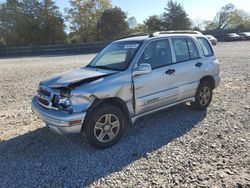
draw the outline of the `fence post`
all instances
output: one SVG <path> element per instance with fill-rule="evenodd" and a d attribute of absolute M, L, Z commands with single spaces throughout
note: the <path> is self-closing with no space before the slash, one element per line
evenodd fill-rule
<path fill-rule="evenodd" d="M 8 48 L 7 44 L 5 45 L 6 49 L 6 55 L 8 58 Z"/>

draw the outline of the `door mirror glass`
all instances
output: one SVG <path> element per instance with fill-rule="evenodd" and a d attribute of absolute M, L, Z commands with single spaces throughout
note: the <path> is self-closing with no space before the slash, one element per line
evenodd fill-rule
<path fill-rule="evenodd" d="M 133 72 L 133 76 L 145 74 L 151 73 L 152 71 L 151 65 L 146 63 L 143 63 L 139 64 L 139 65 Z"/>

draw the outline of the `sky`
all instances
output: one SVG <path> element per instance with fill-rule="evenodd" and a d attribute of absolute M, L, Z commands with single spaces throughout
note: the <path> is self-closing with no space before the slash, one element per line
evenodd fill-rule
<path fill-rule="evenodd" d="M 188 14 L 191 19 L 195 21 L 204 20 L 212 20 L 221 7 L 229 3 L 233 3 L 238 9 L 243 9 L 246 11 L 250 12 L 250 0 L 176 0 L 183 5 L 185 10 Z M 143 21 L 152 15 L 160 15 L 164 11 L 164 7 L 166 7 L 167 0 L 111 0 L 113 5 L 120 7 L 127 13 L 129 17 L 133 16 L 136 17 L 138 23 L 143 23 Z M 59 6 L 63 13 L 65 7 L 69 7 L 69 0 L 56 0 L 57 5 Z M 4 0 L 0 0 L 0 3 L 6 1 Z"/>
<path fill-rule="evenodd" d="M 176 0 L 183 5 L 185 10 L 189 16 L 193 20 L 212 20 L 221 7 L 229 3 L 233 3 L 238 9 L 243 9 L 246 11 L 250 12 L 250 0 Z M 138 23 L 141 23 L 151 15 L 157 15 L 161 14 L 166 6 L 167 0 L 111 0 L 113 5 L 120 7 L 126 12 L 127 12 L 129 17 L 132 16 L 136 17 Z M 58 5 L 62 10 L 69 5 L 68 0 L 56 0 Z"/>

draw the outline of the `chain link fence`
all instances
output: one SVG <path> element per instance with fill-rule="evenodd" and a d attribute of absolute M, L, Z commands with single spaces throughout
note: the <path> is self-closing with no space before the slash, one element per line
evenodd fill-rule
<path fill-rule="evenodd" d="M 95 43 L 87 43 L 73 44 L 51 45 L 40 46 L 24 47 L 10 47 L 6 46 L 4 47 L 0 47 L 0 58 L 11 57 L 35 56 L 48 55 L 72 55 L 83 54 L 96 53 L 100 51 L 111 42 L 97 42 Z M 202 33 L 208 35 L 212 35 L 218 39 L 220 41 L 224 41 L 225 39 L 226 34 L 231 33 L 250 32 L 250 29 L 233 29 L 229 30 L 218 30 L 202 31 Z"/>
<path fill-rule="evenodd" d="M 0 57 L 4 58 L 5 57 L 15 57 L 32 56 L 53 55 L 72 55 L 83 54 L 96 53 L 100 51 L 106 46 L 110 43 L 108 42 L 103 42 L 99 43 L 90 43 L 72 44 L 52 45 L 41 46 L 23 47 L 0 47 Z"/>

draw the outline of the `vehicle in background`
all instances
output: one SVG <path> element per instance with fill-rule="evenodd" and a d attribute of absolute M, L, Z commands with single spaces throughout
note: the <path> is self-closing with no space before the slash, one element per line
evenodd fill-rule
<path fill-rule="evenodd" d="M 242 32 L 238 34 L 241 38 L 243 40 L 250 40 L 250 32 Z"/>
<path fill-rule="evenodd" d="M 237 41 L 241 40 L 241 37 L 236 33 L 228 33 L 229 34 L 226 34 L 224 39 L 226 40 L 224 41 Z"/>
<path fill-rule="evenodd" d="M 216 45 L 218 41 L 214 36 L 210 35 L 206 35 L 206 36 L 213 46 L 215 46 Z"/>

